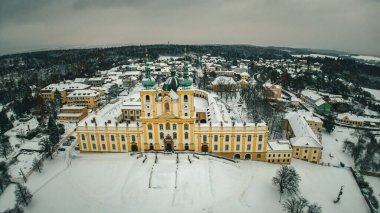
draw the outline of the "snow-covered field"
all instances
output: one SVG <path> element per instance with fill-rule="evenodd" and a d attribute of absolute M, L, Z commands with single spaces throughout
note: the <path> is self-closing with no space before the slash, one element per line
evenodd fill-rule
<path fill-rule="evenodd" d="M 353 58 L 362 60 L 371 61 L 380 61 L 380 57 L 372 56 L 365 56 L 359 55 L 361 56 L 350 56 Z"/>
<path fill-rule="evenodd" d="M 148 161 L 143 165 L 142 160 L 128 154 L 75 154 L 69 168 L 65 162 L 64 154 L 61 153 L 54 161 L 46 160 L 43 172 L 33 174 L 26 184 L 34 195 L 32 203 L 25 208 L 26 212 L 69 212 L 73 213 L 78 212 L 282 212 L 282 208 L 279 202 L 279 193 L 276 187 L 272 185 L 272 179 L 280 165 L 251 161 L 242 161 L 234 163 L 202 155 L 199 160 L 191 157 L 192 165 L 187 160 L 187 154 L 180 154 L 180 162 L 177 167 L 175 160 L 175 155 L 167 155 L 159 154 L 159 164 L 154 164 L 154 154 L 148 154 Z M 293 160 L 292 164 L 300 175 L 302 179 L 300 186 L 301 194 L 311 202 L 316 202 L 322 205 L 323 212 L 350 212 L 355 213 L 370 212 L 349 170 L 340 168 L 328 167 L 312 164 L 303 161 Z M 10 186 L 0 198 L 0 212 L 14 205 L 13 186 Z M 344 185 L 344 192 L 338 205 L 332 202 L 336 197 L 341 185 Z"/>
<path fill-rule="evenodd" d="M 380 90 L 365 88 L 361 88 L 364 90 L 370 93 L 374 96 L 375 100 L 376 100 L 380 101 Z"/>
<path fill-rule="evenodd" d="M 322 133 L 322 140 L 323 150 L 321 162 L 326 163 L 330 163 L 330 165 L 335 166 L 340 166 L 340 162 L 344 163 L 346 167 L 347 166 L 351 166 L 354 167 L 355 165 L 353 160 L 351 156 L 343 151 L 343 142 L 347 139 L 348 139 L 354 142 L 357 142 L 357 140 L 353 140 L 353 136 L 351 135 L 355 130 L 353 129 L 344 127 L 336 126 L 333 132 L 330 134 L 323 130 Z"/>

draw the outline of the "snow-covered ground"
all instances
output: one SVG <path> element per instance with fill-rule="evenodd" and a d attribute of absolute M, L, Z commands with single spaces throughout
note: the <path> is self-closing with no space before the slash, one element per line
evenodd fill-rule
<path fill-rule="evenodd" d="M 343 142 L 348 138 L 351 142 L 353 138 L 351 134 L 356 130 L 353 129 L 344 127 L 336 126 L 334 130 L 331 134 L 327 133 L 324 129 L 322 132 L 322 141 L 323 149 L 321 162 L 324 163 L 330 163 L 330 165 L 335 166 L 340 166 L 340 162 L 344 163 L 346 167 L 347 166 L 350 166 L 355 167 L 354 162 L 351 156 L 343 151 Z M 352 141 L 355 142 L 357 141 Z"/>
<path fill-rule="evenodd" d="M 370 93 L 374 96 L 375 100 L 380 101 L 380 90 L 365 88 L 361 88 L 364 90 Z"/>
<path fill-rule="evenodd" d="M 67 167 L 63 153 L 51 161 L 47 159 L 43 172 L 33 174 L 26 184 L 34 195 L 32 203 L 25 208 L 26 212 L 39 212 L 140 212 L 282 212 L 282 208 L 279 202 L 279 193 L 276 187 L 272 185 L 272 179 L 280 165 L 251 161 L 240 161 L 238 164 L 202 155 L 199 160 L 191 157 L 193 164 L 188 163 L 186 154 L 180 154 L 180 162 L 177 167 L 175 160 L 175 155 L 165 155 L 159 154 L 159 163 L 154 165 L 154 154 L 148 154 L 148 159 L 144 165 L 142 160 L 128 154 L 81 154 L 77 153 L 71 162 L 71 166 Z M 301 194 L 311 202 L 316 202 L 322 205 L 323 212 L 350 212 L 355 213 L 370 212 L 349 170 L 340 168 L 328 167 L 313 164 L 293 159 L 292 164 L 300 175 L 302 179 L 300 186 Z M 0 196 L 0 211 L 13 206 L 14 202 L 13 185 Z M 344 185 L 344 191 L 339 204 L 332 203 L 339 191 L 341 185 Z"/>
<path fill-rule="evenodd" d="M 380 57 L 372 56 L 365 56 L 359 55 L 361 56 L 350 56 L 353 58 L 362 60 L 371 61 L 380 61 Z"/>
<path fill-rule="evenodd" d="M 374 191 L 373 193 L 376 197 L 379 202 L 380 200 L 380 179 L 379 177 L 367 176 L 363 175 L 363 176 L 365 180 L 366 181 L 367 181 Z"/>

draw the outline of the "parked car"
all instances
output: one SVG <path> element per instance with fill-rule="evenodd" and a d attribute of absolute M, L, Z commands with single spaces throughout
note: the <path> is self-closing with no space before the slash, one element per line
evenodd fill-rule
<path fill-rule="evenodd" d="M 66 146 L 70 146 L 70 143 L 69 142 L 65 142 L 61 145 Z"/>
<path fill-rule="evenodd" d="M 57 149 L 59 150 L 57 151 L 65 151 L 65 148 L 61 147 Z"/>
<path fill-rule="evenodd" d="M 75 150 L 80 150 L 79 145 L 76 145 L 75 148 Z"/>

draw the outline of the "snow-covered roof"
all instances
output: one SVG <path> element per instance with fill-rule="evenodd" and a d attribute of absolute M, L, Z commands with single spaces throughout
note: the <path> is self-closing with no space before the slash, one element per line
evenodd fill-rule
<path fill-rule="evenodd" d="M 304 90 L 300 93 L 305 97 L 307 97 L 313 100 L 314 101 L 316 101 L 322 98 L 321 96 L 314 91 L 310 90 Z"/>
<path fill-rule="evenodd" d="M 338 114 L 337 118 L 340 119 L 344 119 L 346 118 L 351 121 L 368 122 L 380 123 L 380 119 L 376 118 L 366 117 L 362 116 L 358 116 L 354 114 L 346 113 L 340 113 L 342 114 Z"/>
<path fill-rule="evenodd" d="M 68 97 L 94 97 L 100 94 L 98 91 L 94 90 L 76 90 L 74 91 L 67 96 Z"/>
<path fill-rule="evenodd" d="M 54 91 L 56 90 L 61 91 L 69 89 L 73 90 L 78 89 L 78 90 L 85 89 L 89 88 L 91 86 L 84 84 L 80 83 L 66 82 L 65 83 L 51 84 L 43 88 L 42 90 L 50 90 Z"/>
<path fill-rule="evenodd" d="M 292 148 L 290 144 L 290 141 L 288 140 L 278 140 L 274 141 L 268 141 L 268 150 L 281 151 L 288 151 L 292 150 Z"/>
<path fill-rule="evenodd" d="M 320 106 L 324 104 L 325 103 L 326 103 L 323 99 L 319 99 L 319 100 L 315 102 L 316 107 L 317 106 Z"/>
<path fill-rule="evenodd" d="M 296 112 L 301 116 L 307 121 L 312 121 L 318 123 L 323 123 L 321 119 L 319 117 L 315 116 L 314 116 L 312 112 L 303 110 L 300 110 Z"/>
<path fill-rule="evenodd" d="M 231 77 L 221 76 L 217 76 L 219 77 L 216 77 L 212 83 L 212 85 L 217 85 L 232 84 L 236 84 L 235 80 Z"/>
<path fill-rule="evenodd" d="M 317 137 L 309 126 L 306 121 L 302 116 L 295 112 L 290 112 L 285 115 L 285 119 L 287 119 L 294 133 L 295 137 L 291 138 L 290 141 L 293 147 L 294 146 L 313 147 L 322 148 L 322 146 L 319 141 Z"/>
<path fill-rule="evenodd" d="M 179 96 L 177 95 L 175 91 L 171 90 L 168 94 L 171 99 L 173 100 L 177 100 Z"/>

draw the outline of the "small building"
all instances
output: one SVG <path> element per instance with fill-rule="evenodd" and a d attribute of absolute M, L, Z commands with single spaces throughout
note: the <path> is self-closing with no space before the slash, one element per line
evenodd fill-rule
<path fill-rule="evenodd" d="M 88 83 L 93 87 L 101 87 L 104 83 L 105 79 L 102 77 L 97 77 L 95 78 L 90 78 L 88 79 Z"/>
<path fill-rule="evenodd" d="M 63 106 L 60 110 L 60 112 L 57 116 L 58 120 L 65 121 L 74 121 L 78 122 L 84 118 L 88 115 L 88 110 L 86 106 Z"/>
<path fill-rule="evenodd" d="M 86 107 L 90 108 L 94 108 L 98 106 L 99 105 L 101 96 L 99 91 L 93 90 L 77 90 L 68 95 L 67 97 L 67 101 L 68 105 L 86 106 Z"/>
<path fill-rule="evenodd" d="M 281 86 L 273 84 L 269 82 L 265 82 L 267 83 L 263 84 L 263 92 L 264 96 L 268 97 L 269 98 L 281 98 L 282 93 Z"/>
<path fill-rule="evenodd" d="M 61 103 L 63 103 L 63 104 L 67 102 L 67 96 L 72 92 L 76 90 L 82 90 L 90 88 L 90 86 L 85 84 L 79 83 L 75 83 L 71 81 L 65 81 L 67 82 L 63 82 L 55 84 L 51 84 L 41 89 L 41 95 L 44 99 L 46 101 L 50 101 L 54 100 L 55 93 L 57 90 L 60 94 L 61 98 Z"/>
<path fill-rule="evenodd" d="M 303 116 L 296 112 L 290 112 L 285 116 L 284 123 L 284 128 L 286 132 L 287 139 L 289 139 L 293 149 L 293 158 L 295 158 L 315 163 L 319 163 L 322 154 L 321 151 L 323 147 L 322 146 L 318 138 L 303 117 Z"/>
<path fill-rule="evenodd" d="M 238 85 L 235 80 L 231 77 L 221 76 L 217 76 L 212 83 L 212 87 L 213 91 L 217 92 L 226 91 L 234 91 L 238 89 Z"/>
<path fill-rule="evenodd" d="M 337 119 L 337 121 L 343 124 L 354 126 L 364 126 L 364 122 L 365 122 L 364 118 L 359 116 L 348 113 L 341 113 L 343 114 L 338 114 Z"/>
<path fill-rule="evenodd" d="M 266 158 L 266 162 L 270 163 L 281 164 L 290 164 L 293 152 L 291 145 L 289 141 L 290 140 L 278 140 L 274 141 L 270 141 L 268 142 Z"/>
<path fill-rule="evenodd" d="M 300 103 L 300 99 L 295 96 L 292 96 L 290 102 L 291 100 L 291 105 L 297 107 L 298 107 Z"/>
<path fill-rule="evenodd" d="M 323 114 L 325 115 L 331 113 L 331 109 L 332 109 L 331 105 L 327 103 L 327 102 L 322 99 L 321 99 L 315 102 L 315 109 L 318 114 Z"/>

